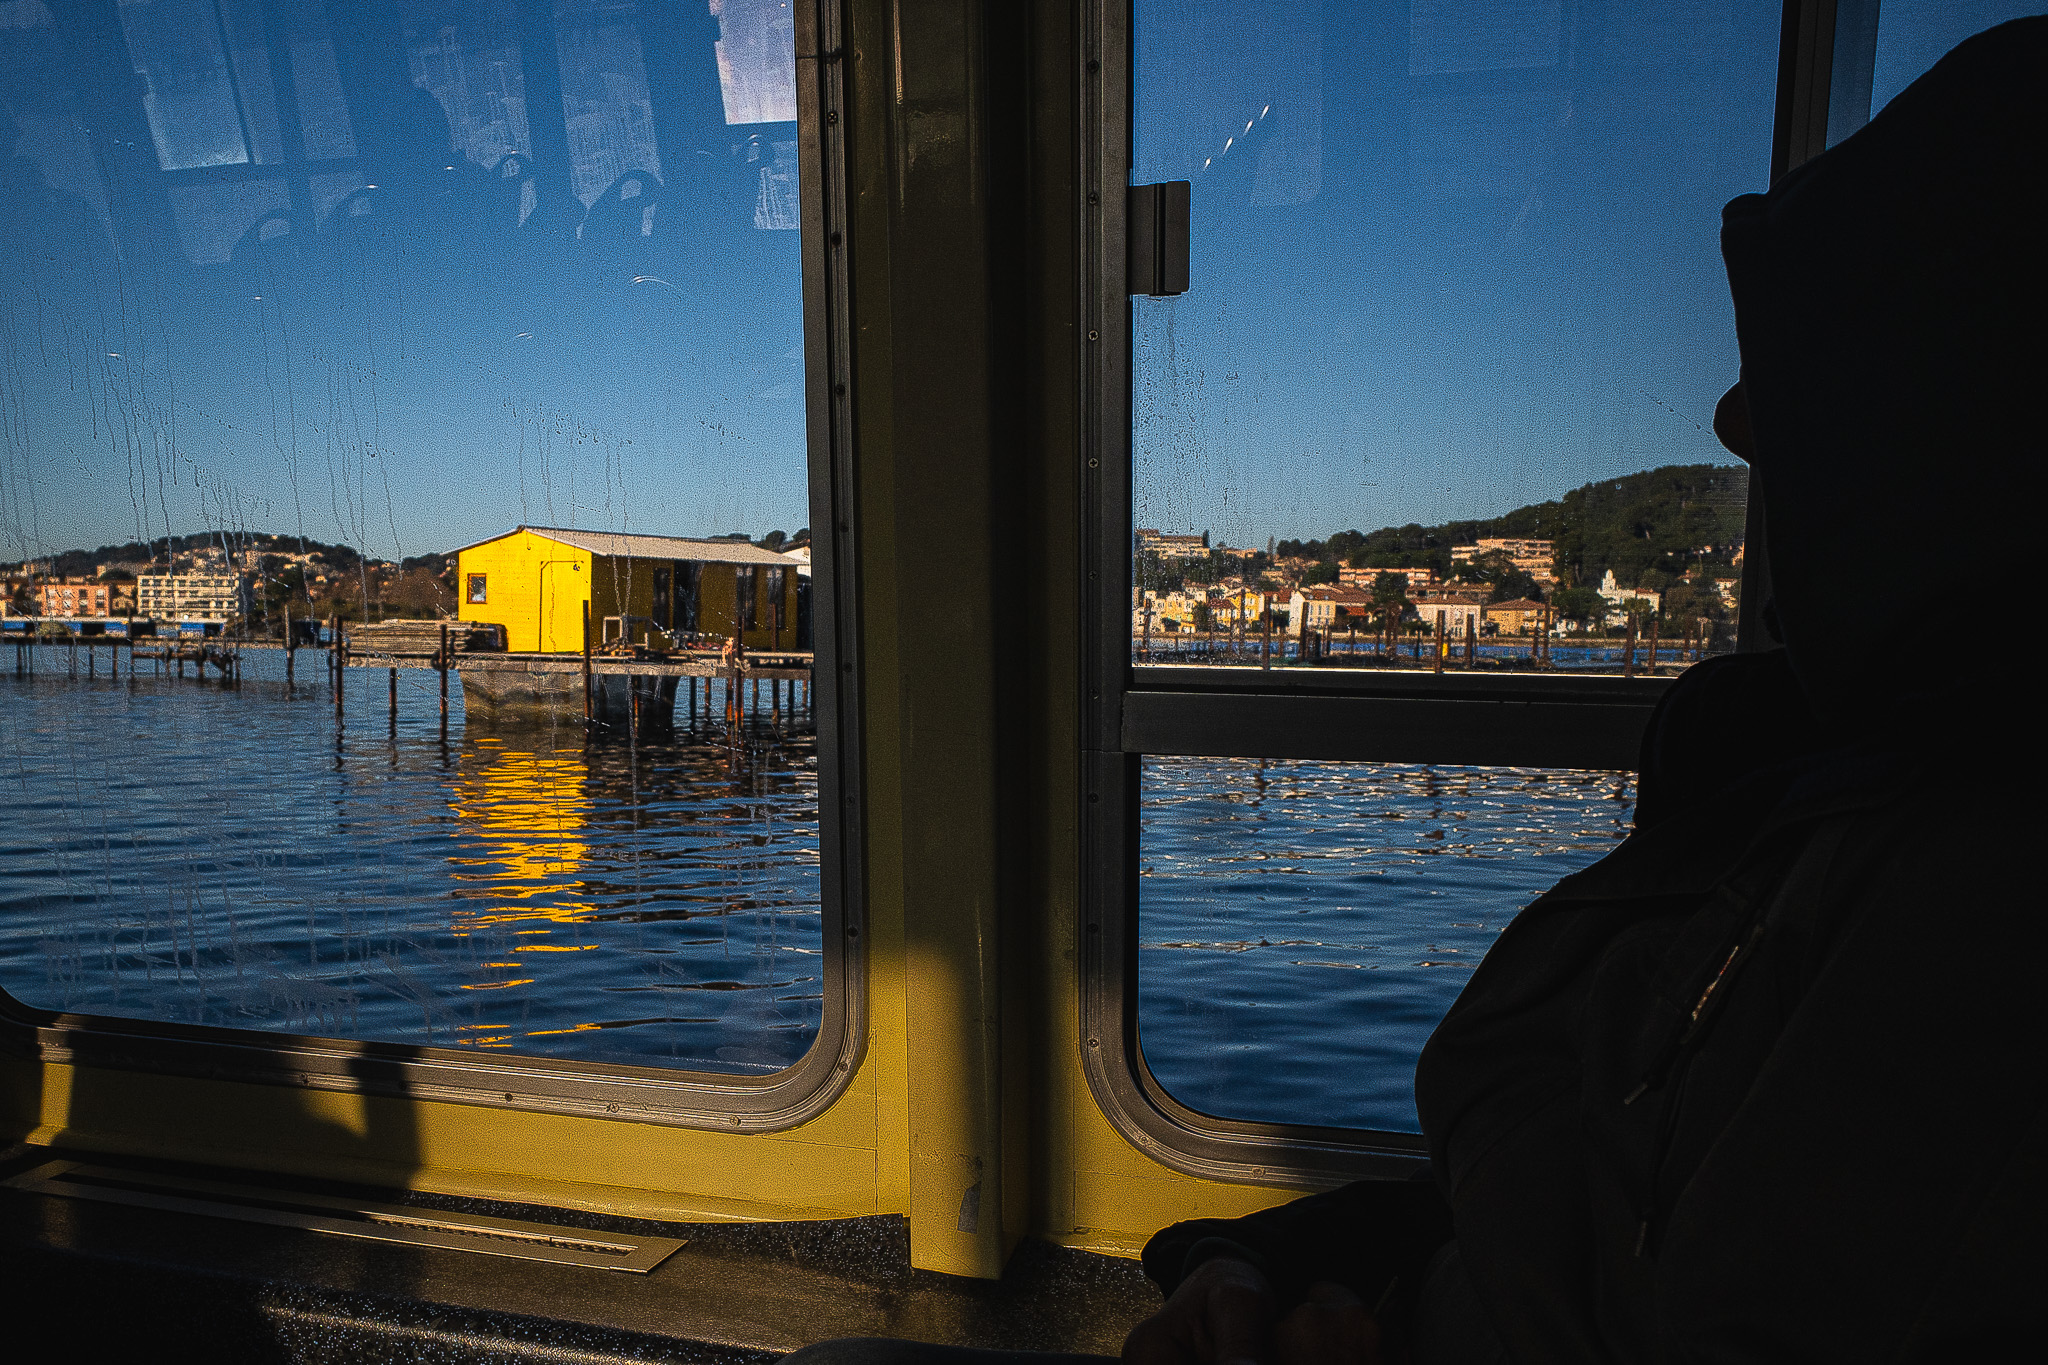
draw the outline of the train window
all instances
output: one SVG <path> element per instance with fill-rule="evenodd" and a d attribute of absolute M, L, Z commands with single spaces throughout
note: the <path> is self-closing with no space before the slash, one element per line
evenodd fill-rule
<path fill-rule="evenodd" d="M 1603 16 L 1581 6 L 1402 3 L 1335 12 L 1317 4 L 1138 4 L 1135 34 L 1133 180 L 1192 182 L 1188 293 L 1132 302 L 1133 645 L 1139 664 L 1321 662 L 1350 667 L 1407 667 L 1439 653 L 1454 667 L 1622 672 L 1643 664 L 1654 633 L 1664 667 L 1731 644 L 1747 476 L 1710 434 L 1712 407 L 1736 370 L 1732 315 L 1717 263 L 1718 207 L 1768 176 L 1778 4 L 1632 5 Z"/>
<path fill-rule="evenodd" d="M 1348 1175 L 1416 1148 L 1409 1084 L 1419 1046 L 1454 995 L 1461 966 L 1523 903 L 1624 831 L 1635 748 L 1651 706 L 1678 671 L 1737 644 L 1749 480 L 1711 433 L 1713 407 L 1738 370 L 1733 319 L 1717 248 L 1721 205 L 1773 175 L 1781 47 L 1791 26 L 1778 0 L 1595 6 L 1407 0 L 1362 5 L 1137 2 L 1105 25 L 1104 49 L 1129 76 L 1127 137 L 1101 141 L 1096 167 L 1105 188 L 1187 183 L 1186 290 L 1106 268 L 1099 296 L 1098 447 L 1112 469 L 1096 501 L 1098 753 L 1091 865 L 1116 878 L 1090 912 L 1096 981 L 1084 997 L 1095 1093 L 1129 1132 L 1192 1171 L 1258 1181 Z M 1100 218 L 1102 262 L 1130 261 L 1116 207 Z"/>
<path fill-rule="evenodd" d="M 807 526 L 834 527 L 831 424 L 809 412 L 838 343 L 817 329 L 827 165 L 790 7 L 767 0 L 656 6 L 628 0 L 220 0 L 25 1 L 0 7 L 7 420 L 0 525 L 8 567 L 2 817 L 14 836 L 0 855 L 0 982 L 12 1022 L 88 1059 L 96 1046 L 230 1075 L 251 1046 L 319 1085 L 403 1088 L 421 1076 L 466 1094 L 477 1057 L 496 1068 L 475 1099 L 587 1109 L 626 1085 L 632 1112 L 659 1122 L 790 1123 L 842 1079 L 859 1030 L 844 782 L 840 612 L 828 605 L 807 634 L 754 599 L 763 581 L 833 594 L 840 536 L 807 551 Z M 51 609 L 43 586 L 91 579 L 113 593 L 109 610 Z"/>

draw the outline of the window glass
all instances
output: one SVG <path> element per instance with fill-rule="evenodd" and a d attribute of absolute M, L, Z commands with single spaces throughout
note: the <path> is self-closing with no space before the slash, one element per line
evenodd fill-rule
<path fill-rule="evenodd" d="M 1738 370 L 1732 316 L 1717 246 L 1721 205 L 1768 182 L 1780 6 L 1775 0 L 1656 0 L 1623 6 L 1400 0 L 1331 7 L 1308 0 L 1137 0 L 1132 181 L 1191 181 L 1190 287 L 1183 296 L 1133 299 L 1134 654 L 1138 661 L 1417 667 L 1642 671 L 1653 632 L 1663 670 L 1733 643 L 1746 473 L 1711 435 L 1711 411 Z"/>
<path fill-rule="evenodd" d="M 1417 1132 L 1412 1073 L 1422 1046 L 1494 939 L 1530 899 L 1613 848 L 1631 826 L 1634 784 L 1628 775 L 1587 771 L 1149 757 L 1143 764 L 1140 813 L 1138 1020 L 1143 1060 L 1166 1091 L 1187 1107 L 1224 1119 Z"/>
<path fill-rule="evenodd" d="M 1964 39 L 2012 19 L 2048 14 L 2048 6 L 2037 0 L 1844 0 L 1838 7 L 1828 131 L 1830 146 L 1856 131 L 1902 90 Z"/>
<path fill-rule="evenodd" d="M 792 23 L 778 0 L 365 0 L 130 0 L 87 5 L 0 3 L 0 393 L 1 751 L 0 988 L 37 1009 L 754 1073 L 790 1065 L 820 1029 L 818 797 L 806 658 L 784 639 L 774 665 L 738 678 L 720 648 L 753 614 L 739 599 L 808 542 Z M 107 613 L 46 589 L 88 581 L 112 593 Z"/>

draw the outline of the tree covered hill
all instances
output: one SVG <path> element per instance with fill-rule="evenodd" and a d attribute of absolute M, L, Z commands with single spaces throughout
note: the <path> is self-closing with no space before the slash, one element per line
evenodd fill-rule
<path fill-rule="evenodd" d="M 1442 576 L 1451 573 L 1451 547 L 1497 537 L 1552 539 L 1557 570 L 1566 585 L 1597 585 L 1610 568 L 1623 586 L 1659 589 L 1694 567 L 1727 569 L 1743 538 L 1748 470 L 1742 466 L 1669 465 L 1581 486 L 1552 501 L 1520 507 L 1497 518 L 1453 521 L 1434 526 L 1411 524 L 1371 532 L 1343 531 L 1322 540 L 1278 542 L 1275 554 L 1320 560 L 1332 577 L 1338 564 L 1369 568 L 1432 567 Z"/>

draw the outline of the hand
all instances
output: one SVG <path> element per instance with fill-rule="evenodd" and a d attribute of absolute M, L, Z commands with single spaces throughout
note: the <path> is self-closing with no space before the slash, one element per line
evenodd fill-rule
<path fill-rule="evenodd" d="M 1219 1256 L 1202 1263 L 1180 1285 L 1161 1310 L 1134 1328 L 1125 1342 L 1122 1355 L 1125 1365 L 1258 1365 L 1267 1359 L 1267 1337 L 1276 1315 L 1275 1297 L 1261 1272 L 1247 1261 Z"/>
<path fill-rule="evenodd" d="M 1272 1365 L 1380 1365 L 1380 1327 L 1363 1301 L 1348 1289 L 1330 1282 L 1318 1282 L 1310 1287 L 1306 1299 L 1282 1319 L 1272 1336 Z"/>

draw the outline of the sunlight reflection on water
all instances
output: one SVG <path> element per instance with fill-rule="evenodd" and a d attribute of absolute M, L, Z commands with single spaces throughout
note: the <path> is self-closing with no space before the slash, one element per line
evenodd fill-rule
<path fill-rule="evenodd" d="M 337 745 L 329 693 L 303 684 L 288 698 L 278 653 L 251 650 L 241 689 L 145 674 L 132 681 L 6 678 L 0 732 L 7 763 L 0 794 L 0 985 L 33 1007 L 164 1021 L 721 1071 L 766 1072 L 795 1063 L 816 1036 L 822 1000 L 815 755 L 810 738 L 765 739 L 753 762 L 735 777 L 722 742 L 584 742 L 581 724 L 495 732 L 462 724 L 458 686 L 449 746 L 440 746 L 433 673 L 403 672 L 397 732 L 387 728 L 382 674 L 351 672 L 349 721 Z"/>
<path fill-rule="evenodd" d="M 1625 775 L 1588 771 L 1212 759 L 1148 759 L 1144 767 L 1141 813 L 1139 1020 L 1144 1058 L 1159 1082 L 1184 1105 L 1222 1118 L 1417 1131 L 1411 1073 L 1421 1046 L 1498 933 L 1535 895 L 1611 850 L 1630 829 L 1634 785 Z"/>

